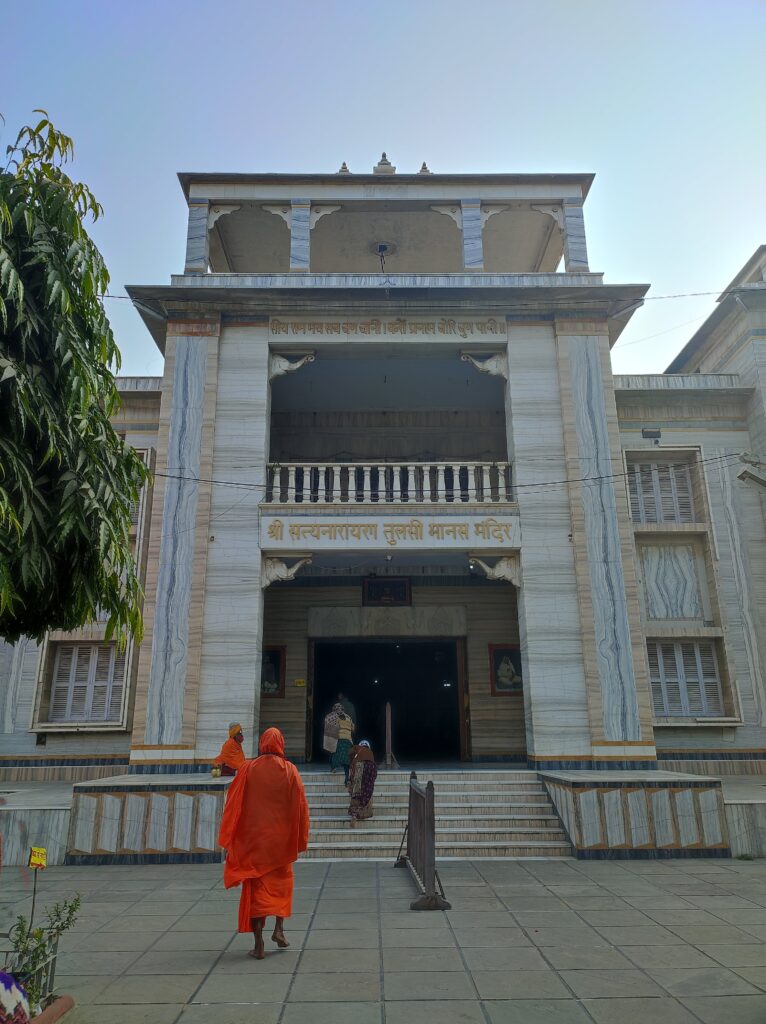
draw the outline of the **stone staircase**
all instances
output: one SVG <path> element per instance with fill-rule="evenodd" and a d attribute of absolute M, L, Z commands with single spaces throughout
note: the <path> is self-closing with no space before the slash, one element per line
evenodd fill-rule
<path fill-rule="evenodd" d="M 418 781 L 434 781 L 436 812 L 436 858 L 502 857 L 507 858 L 545 858 L 571 856 L 572 850 L 557 814 L 536 772 L 527 770 L 464 769 L 418 772 Z M 376 783 L 374 799 L 374 817 L 351 828 L 347 812 L 349 800 L 341 773 L 304 770 L 302 775 L 310 808 L 312 823 L 310 845 L 305 857 L 322 858 L 394 859 L 398 852 L 407 818 L 409 771 L 380 771 Z"/>

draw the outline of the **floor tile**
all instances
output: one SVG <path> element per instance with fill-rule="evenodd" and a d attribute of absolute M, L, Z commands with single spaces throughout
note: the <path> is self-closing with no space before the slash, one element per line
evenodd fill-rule
<path fill-rule="evenodd" d="M 717 967 L 716 961 L 709 956 L 691 946 L 684 944 L 661 946 L 624 946 L 621 951 L 631 962 L 642 969 L 653 968 L 688 968 Z M 734 947 L 746 949 L 751 947 Z"/>
<path fill-rule="evenodd" d="M 664 996 L 662 989 L 643 972 L 636 969 L 614 970 L 589 969 L 560 971 L 561 978 L 580 999 L 655 996 Z"/>
<path fill-rule="evenodd" d="M 706 945 L 700 944 L 699 948 L 703 953 L 724 966 L 736 968 L 740 967 L 761 966 L 766 966 L 766 943 L 758 943 L 754 944 L 738 944 L 734 945 L 718 944 Z"/>
<path fill-rule="evenodd" d="M 404 949 L 385 949 L 383 953 L 383 965 L 384 971 L 394 973 L 418 971 L 425 972 L 440 972 L 465 971 L 464 965 L 457 949 L 439 948 L 406 948 Z M 376 951 L 375 956 L 378 962 L 378 955 Z"/>
<path fill-rule="evenodd" d="M 543 970 L 547 969 L 547 965 L 538 948 L 532 946 L 520 947 L 494 947 L 464 948 L 461 952 L 470 971 L 492 971 Z M 547 957 L 549 952 L 546 947 L 545 953 Z"/>
<path fill-rule="evenodd" d="M 400 913 L 382 913 L 381 918 L 381 924 L 383 928 L 407 928 L 440 929 L 449 929 L 449 923 L 444 913 L 436 912 L 413 912 L 409 911 Z M 504 924 L 508 925 L 511 921 L 509 915 L 504 915 Z M 341 927 L 348 927 L 349 923 L 347 917 Z M 489 927 L 489 923 L 485 922 L 483 927 Z"/>
<path fill-rule="evenodd" d="M 204 974 L 190 975 L 133 975 L 116 978 L 91 1001 L 95 1004 L 145 1004 L 184 1003 L 189 1000 L 204 978 Z"/>
<path fill-rule="evenodd" d="M 223 954 L 216 954 L 219 958 L 215 961 L 215 965 L 210 973 L 210 977 L 219 977 L 223 975 L 231 975 L 252 974 L 254 961 L 248 954 L 249 950 L 245 948 L 227 949 Z M 263 970 L 275 974 L 293 974 L 303 951 L 299 950 L 281 950 L 276 948 L 266 949 L 266 955 L 263 964 Z"/>
<path fill-rule="evenodd" d="M 746 943 L 754 943 L 759 941 L 758 937 L 751 932 L 722 924 L 721 926 L 673 927 L 672 931 L 684 941 L 694 945 L 714 944 L 719 943 L 727 944 Z"/>
<path fill-rule="evenodd" d="M 380 1001 L 380 978 L 379 971 L 363 973 L 359 972 L 324 974 L 299 973 L 295 977 L 289 997 L 289 1002 L 357 1002 Z"/>
<path fill-rule="evenodd" d="M 565 999 L 531 999 L 500 1001 L 484 1001 L 484 1008 L 492 1024 L 592 1024 L 591 1019 L 579 1003 L 571 998 Z M 647 1024 L 644 1020 L 640 1024 Z"/>
<path fill-rule="evenodd" d="M 280 1003 L 284 1001 L 291 979 L 291 975 L 285 974 L 268 973 L 267 961 L 259 962 L 252 959 L 252 974 L 226 974 L 212 975 L 205 980 L 198 992 L 194 993 L 193 1002 L 210 1004 L 227 1003 Z M 215 1013 L 211 1013 L 211 1019 L 215 1019 Z"/>
<path fill-rule="evenodd" d="M 733 971 L 723 967 L 686 969 L 676 968 L 647 968 L 647 973 L 672 995 L 679 997 L 687 996 L 692 997 L 707 995 L 739 995 L 756 994 L 758 990 Z"/>
<path fill-rule="evenodd" d="M 158 951 L 152 950 L 143 954 L 126 969 L 126 973 L 132 975 L 196 974 L 204 976 L 212 969 L 221 950 L 189 950 L 179 951 Z"/>
<path fill-rule="evenodd" d="M 752 966 L 750 967 L 736 967 L 736 973 L 758 989 L 762 990 L 766 990 L 766 966 Z"/>
<path fill-rule="evenodd" d="M 59 974 L 70 975 L 105 975 L 113 977 L 120 975 L 142 956 L 141 951 L 108 951 L 80 951 L 59 953 L 57 957 L 56 969 Z"/>
<path fill-rule="evenodd" d="M 282 1003 L 264 1003 L 240 1005 L 230 1005 L 218 1003 L 213 1006 L 209 1004 L 193 1004 L 185 1007 L 179 1019 L 177 1024 L 213 1024 L 277 1024 L 282 1008 Z M 94 1024 L 106 1024 L 104 1021 L 94 1022 Z M 132 1021 L 126 1020 L 125 1024 L 132 1024 Z M 114 1024 L 110 1019 L 109 1024 Z"/>
<path fill-rule="evenodd" d="M 658 910 L 646 910 L 645 914 L 651 921 L 666 927 L 675 927 L 696 928 L 700 926 L 716 927 L 726 923 L 719 917 L 706 911 L 689 907 L 684 909 L 675 908 Z"/>
<path fill-rule="evenodd" d="M 346 973 L 375 972 L 380 970 L 380 954 L 378 949 L 350 949 L 306 949 L 300 959 L 299 970 L 301 974 L 312 973 Z"/>
<path fill-rule="evenodd" d="M 411 929 L 385 928 L 382 932 L 382 943 L 384 948 L 418 948 L 425 947 L 432 948 L 436 947 L 449 948 L 455 946 L 455 940 L 451 931 L 440 929 L 431 930 L 425 929 Z"/>
<path fill-rule="evenodd" d="M 282 1024 L 380 1024 L 381 1018 L 380 1004 L 372 1002 L 349 1002 L 341 1003 L 335 1002 L 324 1004 L 312 1004 L 289 1003 L 285 1005 Z M 217 1018 L 214 1024 L 221 1024 Z M 185 1024 L 182 1020 L 179 1024 Z"/>
<path fill-rule="evenodd" d="M 675 999 L 640 997 L 638 998 L 606 998 L 582 1001 L 584 1006 L 598 1024 L 656 1024 L 698 1024 L 697 1019 Z"/>
<path fill-rule="evenodd" d="M 457 943 L 461 946 L 468 948 L 476 947 L 515 946 L 530 946 L 530 941 L 521 929 L 513 927 L 499 929 L 495 928 L 491 929 L 473 928 L 456 928 L 454 933 Z"/>
<path fill-rule="evenodd" d="M 604 939 L 598 932 L 584 925 L 577 928 L 550 928 L 546 927 L 531 929 L 527 931 L 530 940 L 537 946 L 563 946 L 572 945 L 592 947 L 606 945 Z"/>
<path fill-rule="evenodd" d="M 670 931 L 660 926 L 649 926 L 645 927 L 602 927 L 598 929 L 602 939 L 613 945 L 619 946 L 642 945 L 670 945 L 682 943 L 684 939 Z"/>
<path fill-rule="evenodd" d="M 339 931 L 312 930 L 307 936 L 305 942 L 305 949 L 346 949 L 350 947 L 357 949 L 378 949 L 380 941 L 378 930 L 370 931 L 361 931 L 346 929 Z"/>
<path fill-rule="evenodd" d="M 173 931 L 167 932 L 159 936 L 152 947 L 152 951 L 171 951 L 198 950 L 219 951 L 223 949 L 231 942 L 233 935 L 233 930 L 226 931 L 182 932 Z"/>
<path fill-rule="evenodd" d="M 762 1024 L 766 1019 L 766 995 L 736 996 L 685 998 L 680 1001 L 705 1024 Z"/>
<path fill-rule="evenodd" d="M 150 1005 L 125 1004 L 108 1006 L 108 1018 L 105 1018 L 105 1010 L 103 1006 L 77 1006 L 63 1018 L 67 1024 L 105 1024 L 105 1019 L 110 1024 L 174 1024 L 183 1008 L 182 1004 Z M 227 1024 L 218 1017 L 215 1024 Z M 183 1017 L 184 1024 L 192 1024 Z M 275 1016 L 272 1021 L 276 1024 L 277 1019 Z"/>
<path fill-rule="evenodd" d="M 77 1005 L 89 1005 L 99 996 L 114 979 L 108 976 L 66 975 L 56 972 L 56 988 L 63 994 L 68 994 L 73 997 Z"/>
<path fill-rule="evenodd" d="M 451 910 L 446 913 L 452 927 L 456 929 L 462 928 L 481 927 L 488 928 L 508 926 L 514 924 L 510 914 L 506 911 L 481 913 L 481 912 Z"/>
<path fill-rule="evenodd" d="M 535 971 L 511 971 L 507 972 L 489 971 L 473 971 L 472 975 L 481 999 L 544 999 L 571 998 L 571 994 L 553 970 L 537 970 Z"/>
<path fill-rule="evenodd" d="M 543 948 L 545 957 L 553 967 L 559 970 L 610 970 L 631 969 L 634 965 L 617 950 L 605 947 L 582 948 L 575 946 L 552 947 L 548 946 Z"/>
<path fill-rule="evenodd" d="M 386 973 L 384 979 L 385 1001 L 429 1000 L 433 1001 L 454 1000 L 475 1000 L 476 992 L 466 972 L 403 972 L 399 973 Z"/>
<path fill-rule="evenodd" d="M 652 922 L 642 911 L 630 907 L 618 910 L 591 910 L 583 909 L 579 911 L 581 918 L 589 924 L 595 927 L 618 927 L 651 926 Z"/>

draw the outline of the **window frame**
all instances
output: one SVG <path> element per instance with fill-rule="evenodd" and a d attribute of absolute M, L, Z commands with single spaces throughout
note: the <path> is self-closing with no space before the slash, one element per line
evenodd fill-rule
<path fill-rule="evenodd" d="M 663 450 L 644 450 L 626 453 L 627 488 L 630 519 L 635 526 L 678 524 L 690 525 L 700 522 L 694 475 L 695 459 L 688 449 L 675 455 L 673 451 Z M 660 468 L 668 468 L 670 495 L 675 515 L 671 519 L 664 516 L 667 495 L 663 493 L 663 486 L 660 476 Z M 688 519 L 683 515 L 679 495 L 680 472 L 684 475 L 689 507 Z M 649 467 L 651 475 L 651 492 L 644 485 L 644 475 L 640 467 Z M 646 509 L 649 497 L 654 505 L 655 518 L 648 518 Z M 635 510 L 634 505 L 634 489 L 635 493 Z"/>
<path fill-rule="evenodd" d="M 726 703 L 724 693 L 724 681 L 721 671 L 721 660 L 716 639 L 712 638 L 648 637 L 646 641 L 653 714 L 654 719 L 720 719 L 726 717 Z M 697 678 L 691 681 L 699 686 L 701 710 L 697 711 L 690 708 L 689 685 L 684 664 L 683 645 L 693 645 Z M 701 645 L 709 645 L 715 673 L 715 681 L 719 703 L 717 709 L 709 706 L 705 675 L 702 663 Z M 680 711 L 671 710 L 668 694 L 668 680 L 662 647 L 673 647 L 676 677 L 672 681 L 678 685 Z M 658 679 L 653 676 L 650 645 L 654 645 L 658 671 Z M 661 712 L 657 708 L 655 685 L 658 684 L 663 706 Z"/>
<path fill-rule="evenodd" d="M 129 661 L 127 651 L 119 652 L 115 642 L 64 640 L 55 642 L 49 682 L 47 726 L 83 726 L 87 727 L 116 726 L 122 722 Z M 76 696 L 74 688 L 78 685 L 85 688 L 84 698 L 84 716 L 74 717 L 72 707 Z M 71 648 L 71 664 L 68 671 L 68 678 L 64 684 L 57 681 L 62 655 Z M 61 718 L 53 718 L 53 712 L 57 691 L 65 691 L 65 715 Z M 97 687 L 106 687 L 103 701 L 104 717 L 93 717 Z M 109 652 L 109 665 L 106 681 L 98 678 L 100 657 L 105 650 Z M 77 683 L 78 669 L 84 656 L 88 659 L 86 677 L 83 682 Z M 111 712 L 115 697 L 115 686 L 119 687 L 119 704 L 116 715 L 112 717 Z"/>

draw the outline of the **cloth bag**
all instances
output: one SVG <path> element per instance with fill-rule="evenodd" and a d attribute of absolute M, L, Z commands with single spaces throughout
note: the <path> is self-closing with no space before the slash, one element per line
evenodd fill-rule
<path fill-rule="evenodd" d="M 337 712 L 332 711 L 324 718 L 323 737 L 323 750 L 331 754 L 335 752 L 337 748 L 339 729 L 339 721 Z"/>

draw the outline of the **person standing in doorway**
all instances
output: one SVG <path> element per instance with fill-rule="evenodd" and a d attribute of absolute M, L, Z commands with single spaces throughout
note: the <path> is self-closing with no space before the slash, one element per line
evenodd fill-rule
<path fill-rule="evenodd" d="M 345 696 L 343 692 L 339 692 L 337 696 L 337 700 L 345 714 L 349 716 L 355 727 L 357 724 L 357 720 L 355 707 L 351 700 Z"/>
<path fill-rule="evenodd" d="M 224 882 L 227 889 L 242 884 L 238 923 L 239 932 L 253 932 L 255 943 L 249 955 L 259 960 L 264 958 L 263 928 L 269 916 L 276 918 L 272 940 L 282 949 L 290 945 L 284 934 L 284 920 L 291 915 L 294 880 L 292 865 L 307 848 L 310 827 L 309 812 L 302 781 L 296 767 L 285 759 L 284 737 L 277 728 L 269 728 L 260 736 L 259 758 L 246 762 L 229 787 L 218 837 L 219 845 L 225 849 Z"/>
<path fill-rule="evenodd" d="M 340 703 L 336 703 L 333 709 L 337 716 L 338 735 L 336 748 L 330 759 L 331 772 L 335 772 L 341 767 L 344 772 L 344 781 L 348 781 L 350 754 L 352 746 L 352 737 L 354 729 L 354 723 L 350 716 L 345 713 Z"/>

